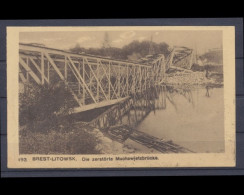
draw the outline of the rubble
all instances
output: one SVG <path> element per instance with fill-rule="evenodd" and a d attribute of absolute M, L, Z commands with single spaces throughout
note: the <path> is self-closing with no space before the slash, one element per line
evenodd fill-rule
<path fill-rule="evenodd" d="M 207 78 L 205 72 L 175 72 L 177 73 L 173 73 L 167 74 L 167 76 L 163 82 L 163 83 L 167 84 L 182 85 L 186 84 L 191 85 L 200 85 L 216 83 L 216 80 L 213 78 Z"/>

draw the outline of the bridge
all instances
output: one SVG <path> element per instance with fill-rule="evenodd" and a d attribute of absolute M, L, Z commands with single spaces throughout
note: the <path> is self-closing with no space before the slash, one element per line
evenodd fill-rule
<path fill-rule="evenodd" d="M 172 97 L 176 93 L 184 97 L 192 104 L 192 99 L 191 94 L 188 90 L 182 89 L 166 89 L 166 85 L 161 85 L 159 86 L 153 87 L 143 94 L 134 96 L 134 97 L 123 101 L 116 104 L 112 106 L 91 121 L 85 123 L 81 122 L 81 124 L 90 126 L 95 127 L 102 131 L 104 135 L 112 139 L 121 143 L 125 142 L 129 139 L 134 141 L 149 148 L 154 149 L 159 152 L 166 153 L 193 152 L 193 151 L 178 145 L 169 140 L 160 139 L 149 134 L 137 130 L 137 126 L 152 112 L 156 112 L 157 110 L 161 110 L 166 109 L 166 98 L 175 108 L 176 106 Z M 79 124 L 80 122 L 76 122 Z"/>
<path fill-rule="evenodd" d="M 81 112 L 122 102 L 137 94 L 142 94 L 146 91 L 153 85 L 160 84 L 166 76 L 167 71 L 171 68 L 182 69 L 190 69 L 193 62 L 193 50 L 182 48 L 173 48 L 168 56 L 160 55 L 149 64 L 118 60 L 102 57 L 84 54 L 79 54 L 61 50 L 49 48 L 42 46 L 21 43 L 19 46 L 19 76 L 20 82 L 24 84 L 33 82 L 40 85 L 49 84 L 58 80 L 64 82 L 73 95 L 76 105 L 75 112 Z"/>

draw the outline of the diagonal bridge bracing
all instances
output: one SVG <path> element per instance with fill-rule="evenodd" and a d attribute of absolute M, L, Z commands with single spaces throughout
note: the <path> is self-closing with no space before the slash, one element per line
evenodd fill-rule
<path fill-rule="evenodd" d="M 123 61 L 89 55 L 78 54 L 60 50 L 26 44 L 19 44 L 19 78 L 22 83 L 34 82 L 40 85 L 48 84 L 58 80 L 64 82 L 73 95 L 75 103 L 77 104 L 75 111 L 78 112 L 105 106 L 111 105 L 124 100 L 138 93 L 142 94 L 144 92 L 153 85 L 158 84 L 163 80 L 168 69 L 180 62 L 175 62 L 175 48 L 166 59 L 163 54 L 149 64 L 141 64 L 128 61 Z"/>
<path fill-rule="evenodd" d="M 134 94 L 145 92 L 153 83 L 159 83 L 164 76 L 165 69 L 164 62 L 165 64 L 164 56 L 162 56 L 149 65 L 135 63 L 127 61 L 112 60 L 112 59 L 86 55 L 82 55 L 59 50 L 25 44 L 19 44 L 19 78 L 22 83 L 30 82 L 34 82 L 41 85 L 50 83 L 56 80 L 64 81 L 66 85 L 72 93 L 77 106 L 76 111 L 83 111 L 95 108 L 114 104 L 127 98 Z"/>

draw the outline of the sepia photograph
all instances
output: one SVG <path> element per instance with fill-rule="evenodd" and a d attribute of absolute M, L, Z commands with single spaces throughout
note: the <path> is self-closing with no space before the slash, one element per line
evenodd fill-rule
<path fill-rule="evenodd" d="M 154 167 L 235 166 L 235 107 L 234 28 L 229 27 L 21 27 L 9 27 L 7 35 L 8 57 L 8 96 L 13 100 L 8 100 L 8 117 L 14 118 L 8 128 L 8 158 L 10 167 L 40 168 L 73 167 Z"/>

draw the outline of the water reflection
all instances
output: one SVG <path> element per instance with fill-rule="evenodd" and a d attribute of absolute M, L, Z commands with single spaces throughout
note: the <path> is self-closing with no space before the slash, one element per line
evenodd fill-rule
<path fill-rule="evenodd" d="M 223 88 L 211 86 L 202 87 L 182 86 L 174 86 L 164 85 L 148 89 L 146 93 L 135 96 L 128 100 L 111 108 L 111 110 L 101 118 L 97 122 L 99 128 L 108 131 L 114 128 L 117 132 L 118 127 L 126 127 L 126 136 L 123 137 L 122 133 L 120 132 L 121 140 L 124 141 L 130 138 L 130 128 L 155 137 L 160 139 L 171 140 L 175 143 L 196 152 L 224 152 L 224 117 Z"/>
<path fill-rule="evenodd" d="M 133 99 L 133 103 L 130 108 L 125 114 L 125 115 L 121 117 L 119 121 L 117 121 L 116 125 L 126 124 L 132 127 L 137 127 L 147 116 L 147 115 L 151 113 L 156 114 L 157 109 L 158 110 L 164 110 L 167 108 L 167 104 L 171 104 L 177 112 L 178 108 L 177 107 L 177 101 L 176 99 L 179 95 L 183 97 L 194 109 L 194 101 L 190 87 L 177 87 L 171 86 L 164 85 L 153 88 L 150 88 L 147 92 L 140 96 L 136 96 L 131 99 Z"/>
<path fill-rule="evenodd" d="M 164 102 L 164 109 L 157 109 L 149 114 L 136 128 L 138 130 L 156 137 L 171 140 L 175 143 L 197 152 L 224 152 L 224 111 L 223 88 L 211 86 L 202 87 L 172 86 L 162 86 L 159 90 L 158 98 L 154 101 Z"/>

